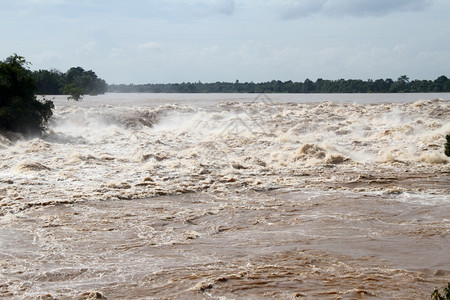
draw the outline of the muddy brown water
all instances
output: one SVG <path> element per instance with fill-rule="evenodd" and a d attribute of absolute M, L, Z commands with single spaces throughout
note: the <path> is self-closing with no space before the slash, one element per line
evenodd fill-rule
<path fill-rule="evenodd" d="M 42 138 L 10 142 L 4 137 L 0 141 L 0 299 L 355 299 L 428 299 L 436 286 L 442 290 L 450 280 L 450 160 L 443 155 L 444 134 L 450 130 L 448 119 L 449 102 L 444 100 L 423 100 L 410 102 L 369 104 L 321 102 L 315 103 L 287 103 L 278 98 L 272 103 L 217 102 L 210 106 L 202 97 L 201 105 L 171 104 L 169 99 L 151 107 L 120 105 L 116 98 L 110 106 L 107 96 L 95 105 L 67 103 L 59 100 L 49 135 Z"/>

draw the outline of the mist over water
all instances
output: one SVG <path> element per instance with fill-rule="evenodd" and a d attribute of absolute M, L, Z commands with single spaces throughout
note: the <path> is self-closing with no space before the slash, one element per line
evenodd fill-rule
<path fill-rule="evenodd" d="M 81 102 L 69 102 L 62 97 L 55 97 L 55 111 L 46 137 L 11 142 L 0 134 L 0 298 L 34 299 L 41 297 L 88 299 L 95 290 L 108 299 L 171 298 L 326 298 L 427 298 L 436 286 L 445 286 L 450 279 L 450 218 L 450 159 L 444 155 L 445 134 L 450 133 L 450 103 L 447 95 L 413 94 L 333 95 L 151 94 L 109 94 L 97 97 L 87 97 Z"/>

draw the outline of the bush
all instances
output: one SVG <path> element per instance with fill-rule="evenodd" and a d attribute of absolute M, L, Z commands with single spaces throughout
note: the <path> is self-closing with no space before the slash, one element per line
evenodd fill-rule
<path fill-rule="evenodd" d="M 62 90 L 62 93 L 70 95 L 66 98 L 69 100 L 71 100 L 80 101 L 83 97 L 83 92 L 76 84 L 72 83 L 65 86 Z"/>
<path fill-rule="evenodd" d="M 433 292 L 431 296 L 432 300 L 450 300 L 450 282 L 449 282 L 447 287 L 445 289 L 444 287 L 443 293 L 445 294 L 441 295 L 438 289 L 436 288 Z M 448 135 L 447 137 L 449 137 Z"/>
<path fill-rule="evenodd" d="M 49 118 L 52 116 L 53 102 L 45 99 L 41 101 L 37 100 L 35 95 L 36 87 L 34 79 L 31 72 L 26 67 L 28 64 L 24 58 L 16 54 L 9 57 L 4 61 L 0 62 L 0 129 L 22 133 L 27 135 L 36 134 L 41 135 L 45 129 L 45 126 Z"/>
<path fill-rule="evenodd" d="M 446 156 L 449 156 L 450 158 L 450 134 L 446 135 L 446 137 L 445 152 Z"/>

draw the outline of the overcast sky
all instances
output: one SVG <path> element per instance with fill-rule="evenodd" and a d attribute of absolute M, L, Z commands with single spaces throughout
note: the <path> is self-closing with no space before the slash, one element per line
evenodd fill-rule
<path fill-rule="evenodd" d="M 300 81 L 311 79 L 360 79 L 397 78 L 405 73 L 412 79 L 434 79 L 441 75 L 450 76 L 450 0 L 165 0 L 0 0 L 0 60 L 17 53 L 32 63 L 32 70 L 56 68 L 64 72 L 71 67 L 78 66 L 92 70 L 109 83 L 146 83 L 238 81 L 262 82 L 274 79 Z"/>

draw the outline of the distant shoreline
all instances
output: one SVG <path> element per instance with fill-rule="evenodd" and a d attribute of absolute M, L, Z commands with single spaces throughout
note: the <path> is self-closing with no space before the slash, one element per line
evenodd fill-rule
<path fill-rule="evenodd" d="M 309 93 L 303 92 L 178 92 L 174 91 L 170 92 L 169 91 L 165 92 L 145 91 L 141 92 L 131 91 L 123 91 L 111 90 L 113 91 L 108 91 L 104 94 L 237 94 L 251 94 L 255 95 L 260 94 L 307 94 L 311 95 L 342 94 L 385 94 L 385 95 L 394 94 L 450 94 L 450 91 L 440 92 L 432 92 L 434 91 L 426 92 L 307 92 Z M 46 96 L 45 94 L 40 96 Z M 62 96 L 68 96 L 67 94 Z M 96 94 L 91 96 L 97 96 Z M 59 96 L 63 94 L 59 94 Z"/>
<path fill-rule="evenodd" d="M 77 102 L 67 100 L 67 95 L 46 95 L 45 98 L 52 100 L 57 107 L 62 106 L 95 107 L 104 105 L 121 106 L 149 106 L 153 107 L 164 106 L 168 104 L 173 104 L 195 106 L 204 106 L 215 105 L 221 103 L 245 103 L 258 102 L 267 104 L 296 103 L 312 103 L 329 102 L 339 104 L 375 104 L 398 103 L 411 103 L 419 101 L 450 101 L 450 93 L 357 93 L 333 93 L 335 94 L 315 93 L 301 94 L 287 93 L 283 94 L 279 93 L 264 94 L 248 93 L 108 93 L 95 96 L 86 95 L 82 100 Z"/>
<path fill-rule="evenodd" d="M 293 93 L 297 94 L 324 93 L 441 93 L 450 92 L 450 79 L 445 76 L 441 76 L 434 80 L 410 80 L 405 74 L 396 80 L 388 79 L 367 80 L 353 79 L 326 80 L 319 78 L 314 82 L 308 79 L 303 82 L 299 82 L 274 80 L 260 83 L 248 82 L 241 83 L 238 79 L 234 83 L 230 82 L 224 82 L 204 83 L 200 82 L 166 83 L 130 84 L 109 84 L 107 88 L 107 92 L 112 93 L 249 93 L 254 94 L 265 93 L 269 94 L 276 93 Z"/>

